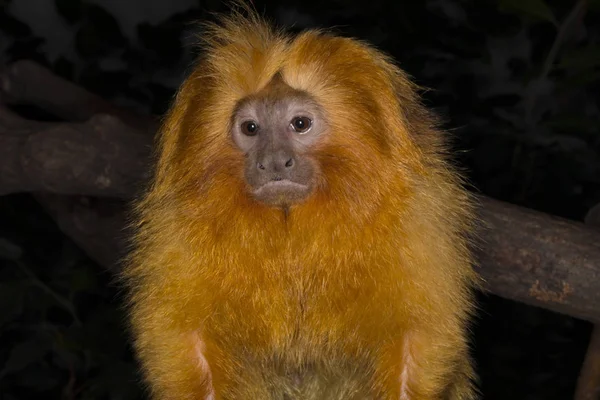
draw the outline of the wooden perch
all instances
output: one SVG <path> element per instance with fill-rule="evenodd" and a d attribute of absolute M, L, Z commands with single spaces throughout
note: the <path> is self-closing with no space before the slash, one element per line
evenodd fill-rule
<path fill-rule="evenodd" d="M 84 195 L 123 198 L 131 198 L 139 181 L 144 180 L 151 137 L 140 133 L 132 127 L 119 123 L 115 117 L 95 117 L 85 122 L 52 124 L 27 121 L 5 111 L 0 121 L 0 192 L 5 194 L 18 191 L 46 191 L 54 194 L 37 194 L 38 198 L 66 234 L 72 238 L 95 260 L 108 267 L 115 267 L 123 248 L 124 203 L 106 199 L 81 200 Z M 551 216 L 487 198 L 481 196 L 482 238 L 478 268 L 490 291 L 504 297 L 593 321 L 600 322 L 600 234 L 583 224 Z M 92 102 L 63 101 L 59 95 L 67 90 L 58 86 L 50 94 L 46 89 L 24 97 L 17 92 L 7 93 L 4 98 L 13 101 L 30 101 L 71 120 L 106 112 L 109 107 L 97 98 Z M 18 65 L 12 67 L 10 75 L 0 76 L 4 88 L 21 87 L 27 74 L 18 72 Z M 31 142 L 44 151 L 35 152 L 34 162 L 22 162 L 32 157 Z M 69 118 L 69 110 L 76 108 L 75 118 Z M 53 80 L 50 73 L 36 74 Z M 37 88 L 44 87 L 44 82 L 37 82 Z M 1 144 L 8 143 L 10 152 Z M 123 115 L 122 110 L 113 115 Z"/>
<path fill-rule="evenodd" d="M 593 328 L 590 338 L 585 358 L 581 368 L 576 390 L 574 400 L 596 400 L 600 399 L 600 324 L 597 323 Z M 595 228 L 600 232 L 600 202 L 589 211 L 585 219 L 585 223 Z"/>
<path fill-rule="evenodd" d="M 106 114 L 114 116 L 135 129 L 145 132 L 153 133 L 157 127 L 157 119 L 147 116 L 141 115 L 114 105 L 76 85 L 54 74 L 50 71 L 34 62 L 27 60 L 23 60 L 14 63 L 0 72 L 0 91 L 2 95 L 1 100 L 6 103 L 35 105 L 55 116 L 68 121 L 85 122 L 96 114 Z"/>
<path fill-rule="evenodd" d="M 484 227 L 481 232 L 482 243 L 478 256 L 480 271 L 490 290 L 497 295 L 592 321 L 600 321 L 600 233 L 582 224 L 488 198 L 482 196 L 480 214 Z"/>
<path fill-rule="evenodd" d="M 17 192 L 45 191 L 58 194 L 123 197 L 131 196 L 134 192 L 148 168 L 148 159 L 151 148 L 151 137 L 137 132 L 113 116 L 99 114 L 82 123 L 47 123 L 25 120 L 0 105 L 0 189 L 0 195 Z"/>

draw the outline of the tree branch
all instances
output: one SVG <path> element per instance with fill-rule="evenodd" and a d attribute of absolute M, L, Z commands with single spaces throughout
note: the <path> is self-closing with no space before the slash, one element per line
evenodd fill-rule
<path fill-rule="evenodd" d="M 0 91 L 2 95 L 1 100 L 6 103 L 35 105 L 48 112 L 67 121 L 82 122 L 86 121 L 96 114 L 108 114 L 116 117 L 131 127 L 139 131 L 152 133 L 156 130 L 158 122 L 156 118 L 151 118 L 145 115 L 141 115 L 126 109 L 118 107 L 74 84 L 54 74 L 50 71 L 36 63 L 28 60 L 21 60 L 0 71 Z"/>
<path fill-rule="evenodd" d="M 80 123 L 42 123 L 21 118 L 0 105 L 0 195 L 18 192 L 46 191 L 59 194 L 81 194 L 95 196 L 127 197 L 132 195 L 148 169 L 148 161 L 152 145 L 150 136 L 141 134 L 129 127 L 113 116 L 105 115 L 96 115 L 86 122 Z"/>
<path fill-rule="evenodd" d="M 0 192 L 5 194 L 17 191 L 44 191 L 35 195 L 61 228 L 96 261 L 109 268 L 118 268 L 118 260 L 125 250 L 124 244 L 125 202 L 107 197 L 128 199 L 134 195 L 139 183 L 145 180 L 151 138 L 109 116 L 97 116 L 85 122 L 69 123 L 43 123 L 25 120 L 0 107 Z M 478 269 L 490 291 L 504 297 L 593 321 L 600 322 L 600 233 L 580 223 L 574 222 L 482 197 L 480 213 L 483 225 L 481 230 L 482 248 L 478 253 L 479 263 Z M 46 89 L 23 97 L 52 109 L 64 107 L 78 107 L 78 101 L 54 103 Z M 98 101 L 85 103 L 85 112 L 93 116 L 98 109 L 107 110 Z M 80 109 L 72 119 L 81 118 L 85 113 Z M 96 196 L 101 198 L 88 198 L 80 195 Z M 38 87 L 44 87 L 44 82 L 38 82 Z"/>

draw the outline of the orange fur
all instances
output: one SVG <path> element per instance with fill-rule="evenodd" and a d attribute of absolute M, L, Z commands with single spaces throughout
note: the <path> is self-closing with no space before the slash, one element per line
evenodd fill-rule
<path fill-rule="evenodd" d="M 149 386 L 155 399 L 330 399 L 474 399 L 470 381 L 473 375 L 467 351 L 466 325 L 472 310 L 472 288 L 478 280 L 471 267 L 468 237 L 472 223 L 472 209 L 469 196 L 461 187 L 458 175 L 446 160 L 442 134 L 435 128 L 435 120 L 419 103 L 414 84 L 389 59 L 365 43 L 312 30 L 293 38 L 275 30 L 251 12 L 247 18 L 235 13 L 210 28 L 205 40 L 206 54 L 183 84 L 165 121 L 158 144 L 158 159 L 153 183 L 136 208 L 134 247 L 124 273 L 131 290 L 131 318 L 135 344 Z M 243 180 L 243 155 L 231 144 L 229 120 L 238 101 L 265 89 L 277 71 L 290 87 L 308 92 L 323 108 L 330 128 L 327 136 L 310 151 L 319 164 L 319 187 L 308 200 L 293 207 L 289 215 L 251 199 Z"/>

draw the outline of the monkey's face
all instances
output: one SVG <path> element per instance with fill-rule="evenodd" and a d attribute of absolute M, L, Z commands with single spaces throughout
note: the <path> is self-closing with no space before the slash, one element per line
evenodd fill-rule
<path fill-rule="evenodd" d="M 417 114 L 414 119 L 412 87 L 404 75 L 377 52 L 354 40 L 335 37 L 319 32 L 310 32 L 292 39 L 271 32 L 240 29 L 233 23 L 222 33 L 219 28 L 208 38 L 206 53 L 180 90 L 160 137 L 161 154 L 156 180 L 164 190 L 161 195 L 179 197 L 187 210 L 202 214 L 217 209 L 233 218 L 253 216 L 264 211 L 264 216 L 280 218 L 279 208 L 294 212 L 294 217 L 285 221 L 296 227 L 336 215 L 341 222 L 350 214 L 354 221 L 368 221 L 390 199 L 398 199 L 401 186 L 408 197 L 412 190 L 412 182 L 422 174 L 424 155 L 416 145 L 421 136 L 412 134 L 414 130 L 428 129 Z"/>
<path fill-rule="evenodd" d="M 245 157 L 244 177 L 251 195 L 260 202 L 268 205 L 285 207 L 305 200 L 314 190 L 317 166 L 308 151 L 325 132 L 326 126 L 321 108 L 305 93 L 293 90 L 282 83 L 270 85 L 257 95 L 241 101 L 235 111 L 232 126 L 232 138 L 235 144 L 243 153 Z"/>

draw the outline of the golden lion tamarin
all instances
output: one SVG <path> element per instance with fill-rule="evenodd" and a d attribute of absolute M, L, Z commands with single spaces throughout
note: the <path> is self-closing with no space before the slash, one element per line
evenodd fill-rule
<path fill-rule="evenodd" d="M 159 136 L 157 165 L 152 183 L 136 207 L 134 245 L 124 273 L 130 292 L 130 314 L 136 350 L 153 399 L 246 399 L 363 400 L 474 399 L 473 372 L 468 353 L 467 324 L 473 309 L 473 289 L 477 282 L 468 245 L 473 219 L 470 197 L 447 159 L 443 136 L 433 116 L 420 104 L 415 85 L 387 57 L 363 42 L 313 30 L 291 37 L 271 26 L 250 10 L 247 15 L 236 12 L 221 18 L 205 35 L 205 54 L 179 90 Z"/>

